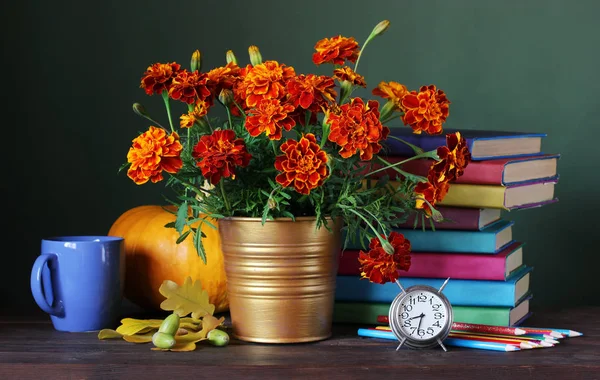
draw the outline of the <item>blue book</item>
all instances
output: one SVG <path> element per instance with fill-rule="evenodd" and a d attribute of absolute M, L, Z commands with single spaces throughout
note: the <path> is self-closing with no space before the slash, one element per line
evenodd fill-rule
<path fill-rule="evenodd" d="M 408 228 L 397 228 L 393 230 L 403 234 L 411 243 L 411 250 L 414 252 L 432 252 L 439 253 L 443 252 L 460 253 L 496 254 L 513 242 L 512 229 L 514 221 L 501 220 L 502 219 L 480 230 L 428 230 Z M 351 240 L 346 247 L 348 249 L 360 249 L 367 250 L 369 243 L 366 241 L 360 241 L 357 236 L 353 243 Z M 345 230 L 342 234 L 343 239 L 345 239 Z"/>
<path fill-rule="evenodd" d="M 452 305 L 463 306 L 493 306 L 514 307 L 522 299 L 530 293 L 530 273 L 533 267 L 523 266 L 520 270 L 516 271 L 505 281 L 450 279 L 443 292 Z M 391 303 L 401 291 L 396 283 L 387 283 L 383 284 L 373 283 L 366 279 L 362 279 L 358 276 L 338 275 L 336 279 L 336 286 L 335 301 L 368 302 L 382 302 Z M 428 278 L 408 278 L 400 277 L 400 282 L 405 289 L 415 285 L 428 285 L 438 289 L 446 279 Z"/>
<path fill-rule="evenodd" d="M 414 134 L 409 126 L 391 127 L 389 135 L 397 137 L 419 147 L 425 151 L 435 150 L 440 146 L 446 146 L 446 135 L 451 133 L 458 132 L 465 138 L 473 160 L 482 160 L 526 156 L 542 154 L 541 147 L 542 139 L 548 135 L 541 133 L 506 131 L 494 131 L 470 129 L 455 129 L 445 128 L 441 135 L 430 135 L 426 133 Z M 390 155 L 399 156 L 413 156 L 414 152 L 411 147 L 395 139 L 387 138 L 383 143 L 385 152 Z"/>

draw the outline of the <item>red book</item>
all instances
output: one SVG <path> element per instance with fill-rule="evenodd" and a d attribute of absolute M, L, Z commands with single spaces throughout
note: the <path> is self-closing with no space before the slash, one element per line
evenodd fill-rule
<path fill-rule="evenodd" d="M 399 271 L 400 277 L 429 278 L 448 278 L 474 280 L 493 280 L 504 281 L 513 272 L 523 266 L 523 242 L 513 242 L 504 249 L 496 254 L 455 253 L 445 252 L 436 253 L 418 252 L 413 252 L 411 256 L 411 268 L 407 271 Z M 358 261 L 359 250 L 346 250 L 341 254 L 339 262 L 338 275 L 360 275 L 360 265 Z"/>
<path fill-rule="evenodd" d="M 443 206 L 436 206 L 436 208 L 442 215 L 445 221 L 439 222 L 433 222 L 435 229 L 466 230 L 480 230 L 501 219 L 501 209 L 485 208 L 470 208 Z M 399 225 L 400 228 L 416 228 L 420 229 L 424 227 L 426 229 L 431 229 L 431 222 L 434 219 L 425 219 L 423 224 L 420 216 L 415 227 L 415 221 L 416 213 L 411 213 L 407 221 Z"/>
<path fill-rule="evenodd" d="M 557 168 L 559 154 L 543 154 L 543 155 L 472 161 L 466 167 L 463 175 L 454 181 L 454 183 L 500 185 L 506 186 L 533 181 L 554 179 L 558 177 Z M 399 166 L 398 168 L 404 171 L 414 174 L 426 177 L 430 167 L 435 161 L 431 159 L 414 159 Z M 390 168 L 374 174 L 370 178 L 376 178 L 385 174 L 389 175 L 392 180 L 400 173 Z M 382 157 L 390 163 L 396 163 L 407 159 L 410 157 L 394 156 Z"/>

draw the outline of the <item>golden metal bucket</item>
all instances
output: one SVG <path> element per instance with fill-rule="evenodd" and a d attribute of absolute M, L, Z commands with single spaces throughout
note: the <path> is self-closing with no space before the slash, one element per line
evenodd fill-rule
<path fill-rule="evenodd" d="M 341 238 L 340 231 L 342 224 L 341 218 L 334 223 L 328 218 L 328 226 L 331 232 L 323 226 L 317 230 L 315 217 L 297 217 L 295 222 L 288 218 L 280 218 L 267 221 L 263 227 L 260 218 L 234 217 L 219 219 L 219 229 L 224 260 L 230 311 L 234 337 L 245 341 L 265 343 L 293 343 L 317 341 L 330 337 Z"/>

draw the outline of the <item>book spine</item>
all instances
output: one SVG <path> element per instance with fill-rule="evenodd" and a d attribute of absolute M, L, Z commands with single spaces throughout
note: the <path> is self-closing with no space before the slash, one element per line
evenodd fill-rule
<path fill-rule="evenodd" d="M 449 207 L 440 206 L 435 208 L 437 209 L 447 221 L 443 222 L 434 222 L 435 229 L 467 230 L 475 231 L 479 229 L 479 222 L 481 213 L 481 209 L 471 208 Z M 402 228 L 413 228 L 416 215 L 417 214 L 413 213 L 408 217 L 407 221 L 398 226 Z M 430 223 L 429 219 L 425 219 L 425 228 L 430 228 Z M 424 226 L 419 219 L 417 223 L 417 228 L 420 229 Z"/>
<path fill-rule="evenodd" d="M 506 255 L 471 254 L 437 253 L 416 252 L 411 255 L 411 266 L 409 271 L 401 271 L 399 276 L 404 277 L 450 278 L 472 280 L 488 280 L 505 281 Z M 359 250 L 347 250 L 340 256 L 338 274 L 341 275 L 347 275 L 360 276 L 360 265 L 358 261 Z"/>
<path fill-rule="evenodd" d="M 378 316 L 383 315 L 388 316 L 390 304 L 386 303 L 338 302 L 334 302 L 333 319 L 333 323 L 340 323 L 370 324 L 377 325 L 387 324 L 377 320 Z M 503 326 L 508 326 L 510 322 L 510 314 L 511 308 L 507 307 L 491 307 L 459 306 L 453 305 L 453 318 L 455 322 L 459 322 Z"/>
<path fill-rule="evenodd" d="M 506 187 L 502 186 L 486 185 L 450 183 L 448 192 L 442 201 L 438 203 L 440 205 L 458 207 L 481 208 L 493 208 L 506 209 L 504 200 Z"/>
<path fill-rule="evenodd" d="M 443 252 L 466 253 L 479 253 L 494 254 L 497 252 L 496 245 L 496 232 L 453 230 L 444 230 L 436 231 L 432 230 L 404 229 L 394 229 L 395 231 L 403 234 L 411 243 L 412 252 Z"/>
<path fill-rule="evenodd" d="M 470 162 L 464 170 L 464 174 L 451 183 L 487 184 L 488 185 L 503 185 L 503 179 L 505 164 L 507 160 L 496 160 L 474 161 Z M 429 159 L 414 159 L 406 162 L 399 166 L 400 169 L 409 173 L 426 177 L 431 166 L 436 161 Z M 385 174 L 389 175 L 393 180 L 399 173 L 392 168 L 374 174 L 373 178 L 379 177 Z M 398 157 L 393 156 L 384 158 L 391 163 L 396 163 L 405 160 L 410 157 Z"/>
<path fill-rule="evenodd" d="M 485 306 L 508 306 L 513 307 L 515 303 L 515 283 L 504 281 L 470 280 L 450 279 L 444 290 L 444 293 L 452 305 Z M 337 275 L 337 280 L 335 296 L 335 301 L 372 302 L 392 302 L 396 296 L 401 292 L 396 283 L 388 283 L 382 284 L 374 283 L 356 276 Z M 400 280 L 404 288 L 416 285 L 428 285 L 437 289 L 443 284 L 444 279 L 432 278 L 412 278 L 404 277 Z"/>

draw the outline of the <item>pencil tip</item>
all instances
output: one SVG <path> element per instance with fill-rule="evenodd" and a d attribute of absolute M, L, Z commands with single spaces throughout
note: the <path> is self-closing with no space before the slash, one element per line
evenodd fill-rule
<path fill-rule="evenodd" d="M 508 351 L 518 351 L 521 349 L 518 347 L 510 345 L 506 345 L 505 350 Z"/>
<path fill-rule="evenodd" d="M 570 331 L 568 336 L 571 337 L 575 337 L 582 336 L 583 334 L 583 333 L 575 331 L 571 331 L 573 330 Z"/>
<path fill-rule="evenodd" d="M 546 341 L 542 341 L 540 342 L 541 346 L 546 347 L 552 347 L 555 345 L 550 342 Z"/>
<path fill-rule="evenodd" d="M 522 335 L 526 334 L 526 330 L 521 329 L 519 328 L 515 328 L 514 333 L 516 335 Z"/>
<path fill-rule="evenodd" d="M 557 338 L 561 339 L 559 338 L 564 338 L 564 335 L 563 334 L 558 332 L 553 331 L 548 335 L 552 335 L 550 336 Z"/>

